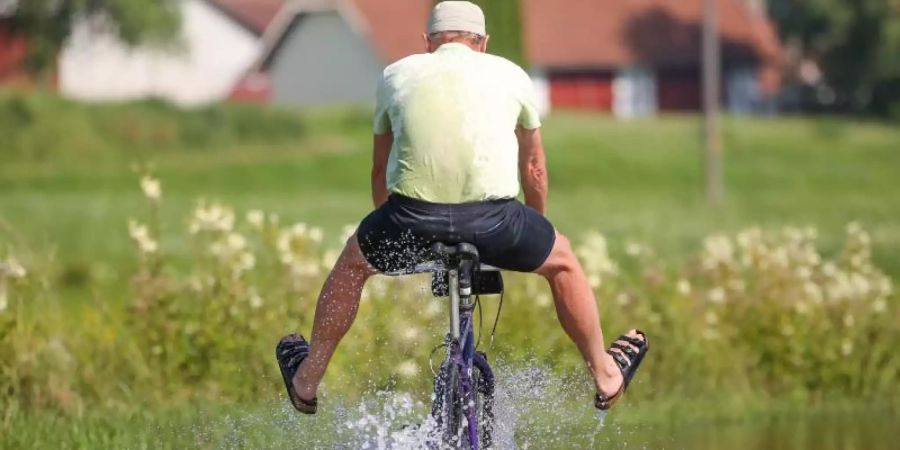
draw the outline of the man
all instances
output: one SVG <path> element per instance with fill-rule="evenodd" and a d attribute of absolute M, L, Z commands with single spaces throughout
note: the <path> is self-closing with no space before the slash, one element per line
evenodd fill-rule
<path fill-rule="evenodd" d="M 544 216 L 549 182 L 531 80 L 521 68 L 502 58 L 486 54 L 488 39 L 483 12 L 477 5 L 463 1 L 445 1 L 434 7 L 424 39 L 426 54 L 412 55 L 386 68 L 378 89 L 374 128 L 372 194 L 376 209 L 362 221 L 355 235 L 350 238 L 324 285 L 316 309 L 311 344 L 295 334 L 281 340 L 276 351 L 291 403 L 301 412 L 316 413 L 316 392 L 331 356 L 355 319 L 365 280 L 378 273 L 403 271 L 412 268 L 431 241 L 474 242 L 483 262 L 506 270 L 537 273 L 549 281 L 559 320 L 582 354 L 596 387 L 595 406 L 607 410 L 621 395 L 649 347 L 644 334 L 633 329 L 605 351 L 596 303 L 592 289 L 566 237 L 556 231 Z M 518 202 L 520 178 L 526 204 Z"/>

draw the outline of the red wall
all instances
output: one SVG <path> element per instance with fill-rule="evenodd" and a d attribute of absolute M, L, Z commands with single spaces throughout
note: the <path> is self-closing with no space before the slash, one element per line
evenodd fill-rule
<path fill-rule="evenodd" d="M 613 103 L 613 93 L 612 88 L 613 74 L 606 72 L 579 72 L 577 73 L 558 73 L 549 75 L 551 105 L 555 108 L 586 109 L 592 110 L 611 111 Z"/>
<path fill-rule="evenodd" d="M 26 78 L 22 68 L 27 52 L 27 45 L 23 36 L 14 34 L 11 30 L 7 21 L 0 20 L 0 82 L 7 82 Z"/>

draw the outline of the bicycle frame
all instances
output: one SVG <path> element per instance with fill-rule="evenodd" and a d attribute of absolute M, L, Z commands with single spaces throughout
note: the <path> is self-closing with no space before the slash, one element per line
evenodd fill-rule
<path fill-rule="evenodd" d="M 432 247 L 432 257 L 419 264 L 411 271 L 394 275 L 410 273 L 432 273 L 432 292 L 437 297 L 450 297 L 450 324 L 447 342 L 448 352 L 436 384 L 436 390 L 440 384 L 446 367 L 456 379 L 457 392 L 452 394 L 452 401 L 461 408 L 455 413 L 460 421 L 465 418 L 465 433 L 470 449 L 478 450 L 483 436 L 479 436 L 479 415 L 485 411 L 478 404 L 481 383 L 488 383 L 488 400 L 493 393 L 493 374 L 483 354 L 476 352 L 473 315 L 477 302 L 478 294 L 502 294 L 502 281 L 497 268 L 479 264 L 478 252 L 473 244 L 462 243 L 452 246 L 436 242 Z M 481 276 L 487 272 L 497 272 L 495 277 Z M 476 368 L 479 374 L 477 382 L 474 375 Z M 435 402 L 448 400 L 436 398 Z M 481 430 L 483 434 L 489 431 Z"/>

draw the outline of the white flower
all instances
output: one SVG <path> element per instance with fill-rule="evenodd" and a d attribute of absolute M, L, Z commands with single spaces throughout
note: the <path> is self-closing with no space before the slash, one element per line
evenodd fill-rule
<path fill-rule="evenodd" d="M 583 267 L 591 283 L 592 287 L 599 287 L 604 278 L 613 277 L 618 274 L 618 266 L 609 256 L 606 238 L 601 234 L 597 232 L 590 232 L 587 235 L 583 244 L 576 250 L 576 254 L 583 263 Z"/>
<path fill-rule="evenodd" d="M 356 231 L 357 229 L 357 225 L 348 224 L 343 227 L 340 239 L 340 244 L 343 246 Z"/>
<path fill-rule="evenodd" d="M 724 302 L 726 298 L 726 294 L 724 289 L 720 287 L 716 287 L 708 292 L 708 296 L 709 300 L 713 303 L 720 304 Z"/>
<path fill-rule="evenodd" d="M 190 225 L 189 230 L 191 234 L 196 234 L 202 232 L 230 232 L 234 227 L 235 216 L 233 210 L 224 206 L 215 203 L 208 205 L 201 201 L 195 210 Z"/>
<path fill-rule="evenodd" d="M 708 270 L 714 269 L 721 265 L 725 265 L 730 264 L 733 260 L 733 247 L 729 238 L 724 235 L 715 235 L 707 238 L 704 242 L 703 267 Z"/>
<path fill-rule="evenodd" d="M 263 211 L 257 210 L 251 210 L 246 213 L 246 220 L 253 228 L 258 229 L 262 229 L 265 224 L 265 215 Z"/>
<path fill-rule="evenodd" d="M 713 311 L 708 311 L 705 315 L 705 320 L 707 324 L 711 326 L 715 326 L 718 322 L 718 315 Z"/>
<path fill-rule="evenodd" d="M 676 291 L 680 294 L 687 297 L 691 292 L 691 285 L 689 281 L 685 279 L 679 279 L 676 285 Z"/>
<path fill-rule="evenodd" d="M 320 243 L 322 241 L 323 237 L 323 233 L 322 229 L 317 227 L 314 227 L 309 230 L 309 236 L 312 241 L 316 243 Z"/>
<path fill-rule="evenodd" d="M 131 238 L 136 244 L 140 252 L 144 254 L 152 254 L 158 252 L 158 244 L 150 235 L 149 229 L 144 225 L 139 223 L 134 220 L 129 220 L 129 234 Z"/>
<path fill-rule="evenodd" d="M 538 307 L 545 308 L 552 304 L 552 297 L 546 293 L 539 293 L 535 298 L 535 302 Z"/>
<path fill-rule="evenodd" d="M 417 327 L 410 325 L 400 332 L 400 339 L 408 343 L 413 343 L 417 342 L 420 337 L 422 333 Z"/>
<path fill-rule="evenodd" d="M 396 369 L 397 374 L 405 378 L 412 378 L 419 374 L 419 367 L 414 361 L 410 360 L 406 360 L 398 365 Z"/>
<path fill-rule="evenodd" d="M 877 301 L 873 302 L 872 309 L 876 314 L 880 314 L 885 312 L 887 308 L 887 302 L 884 298 L 876 300 Z"/>
<path fill-rule="evenodd" d="M 629 256 L 636 257 L 642 254 L 644 249 L 642 245 L 638 243 L 633 241 L 626 242 L 625 251 Z"/>
<path fill-rule="evenodd" d="M 848 328 L 852 328 L 853 327 L 855 323 L 855 319 L 853 315 L 849 314 L 848 314 L 844 316 L 843 321 L 844 326 Z"/>
<path fill-rule="evenodd" d="M 845 338 L 842 342 L 841 351 L 844 356 L 849 356 L 852 352 L 854 347 L 852 341 L 849 341 L 851 340 Z"/>
<path fill-rule="evenodd" d="M 4 278 L 17 279 L 24 278 L 27 274 L 26 270 L 14 257 L 10 257 L 6 262 L 0 262 L 0 281 Z"/>
<path fill-rule="evenodd" d="M 252 309 L 259 309 L 263 304 L 263 300 L 260 296 L 255 288 L 251 288 L 249 292 L 249 304 Z"/>
<path fill-rule="evenodd" d="M 140 180 L 140 185 L 143 192 L 146 198 L 150 200 L 155 202 L 160 200 L 161 196 L 161 185 L 158 179 L 153 178 L 149 176 L 143 176 Z"/>

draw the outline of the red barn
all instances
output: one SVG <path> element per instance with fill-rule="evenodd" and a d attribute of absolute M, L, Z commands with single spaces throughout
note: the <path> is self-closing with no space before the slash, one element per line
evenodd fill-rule
<path fill-rule="evenodd" d="M 648 115 L 659 111 L 697 111 L 701 104 L 701 76 L 700 72 L 703 13 L 703 0 L 523 0 L 524 36 L 527 58 L 534 70 L 535 77 L 544 87 L 552 107 L 609 111 L 624 117 Z M 724 100 L 732 111 L 747 112 L 762 110 L 779 86 L 779 69 L 781 49 L 775 30 L 765 13 L 745 0 L 720 0 L 719 5 L 719 26 L 722 45 Z"/>
<path fill-rule="evenodd" d="M 0 15 L 0 85 L 19 84 L 27 84 L 29 79 L 24 69 L 24 65 L 28 49 L 25 37 L 15 32 L 12 27 L 11 18 Z"/>

